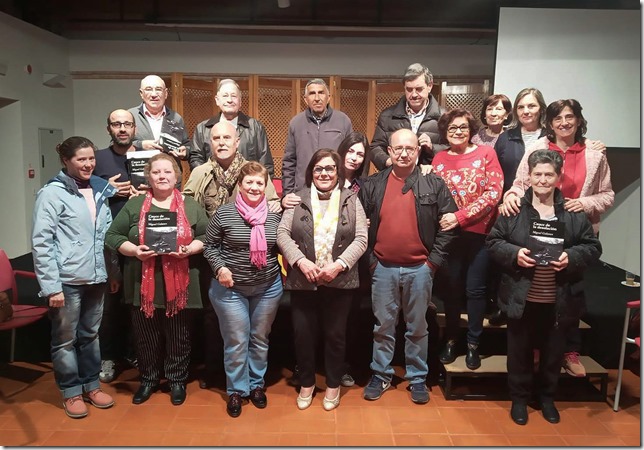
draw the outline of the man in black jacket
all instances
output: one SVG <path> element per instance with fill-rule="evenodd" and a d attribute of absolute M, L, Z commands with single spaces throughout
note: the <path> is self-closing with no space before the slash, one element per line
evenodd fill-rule
<path fill-rule="evenodd" d="M 392 161 L 387 152 L 387 146 L 392 133 L 403 128 L 411 130 L 417 135 L 421 151 L 419 157 L 419 163 L 429 165 L 435 153 L 448 147 L 439 143 L 440 138 L 437 122 L 443 112 L 439 106 L 437 101 L 430 92 L 433 86 L 433 76 L 427 67 L 419 63 L 414 63 L 407 68 L 402 80 L 406 94 L 394 105 L 382 111 L 380 115 L 370 148 L 372 161 L 378 170 L 382 170 L 391 165 Z"/>
<path fill-rule="evenodd" d="M 215 124 L 224 121 L 232 123 L 237 130 L 239 137 L 238 150 L 247 161 L 257 161 L 266 167 L 272 179 L 274 175 L 274 164 L 268 141 L 265 127 L 259 120 L 252 118 L 240 111 L 242 93 L 238 84 L 233 79 L 225 79 L 220 81 L 215 99 L 216 103 L 220 110 L 219 114 L 201 122 L 196 126 L 192 140 L 192 147 L 189 157 L 190 168 L 192 169 L 208 161 L 211 157 L 210 138 L 210 131 Z"/>
<path fill-rule="evenodd" d="M 413 403 L 424 404 L 430 400 L 426 384 L 427 373 L 428 329 L 426 313 L 431 301 L 432 284 L 435 273 L 445 260 L 449 245 L 456 235 L 456 230 L 442 231 L 439 227 L 439 221 L 442 215 L 458 209 L 443 180 L 434 174 L 422 175 L 416 163 L 419 148 L 417 136 L 410 130 L 403 129 L 393 133 L 388 151 L 393 163 L 391 167 L 368 178 L 359 192 L 359 197 L 370 221 L 367 254 L 372 273 L 372 307 L 376 320 L 371 368 L 373 372 L 372 378 L 364 390 L 364 399 L 377 400 L 390 386 L 394 371 L 391 365 L 395 347 L 395 330 L 398 316 L 401 309 L 406 324 L 405 343 L 406 378 L 409 383 Z"/>

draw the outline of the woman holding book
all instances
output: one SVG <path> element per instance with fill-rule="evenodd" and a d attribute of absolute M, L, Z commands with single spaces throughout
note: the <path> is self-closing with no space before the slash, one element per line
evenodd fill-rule
<path fill-rule="evenodd" d="M 216 210 L 207 229 L 204 254 L 214 272 L 209 291 L 209 297 L 218 318 L 224 345 L 224 363 L 228 393 L 227 413 L 232 417 L 238 417 L 242 411 L 242 398 L 248 398 L 256 408 L 264 408 L 268 405 L 264 387 L 264 377 L 267 367 L 269 336 L 282 294 L 282 282 L 277 255 L 277 228 L 282 214 L 270 212 L 265 192 L 270 181 L 267 169 L 258 162 L 250 161 L 241 166 L 236 188 L 238 192 L 233 203 L 224 204 Z"/>
<path fill-rule="evenodd" d="M 188 375 L 188 365 L 190 361 L 190 309 L 198 309 L 202 307 L 198 276 L 198 254 L 202 252 L 208 220 L 205 211 L 191 197 L 184 197 L 175 187 L 180 171 L 173 157 L 161 152 L 150 159 L 145 168 L 145 176 L 150 189 L 146 194 L 131 198 L 115 218 L 107 233 L 106 246 L 126 256 L 124 268 L 124 295 L 126 303 L 132 305 L 131 314 L 141 385 L 133 397 L 133 404 L 144 403 L 158 387 L 163 373 L 169 384 L 172 404 L 179 405 L 185 401 L 186 395 L 185 385 Z M 153 223 L 170 220 L 162 246 L 170 245 L 175 251 L 162 254 L 151 248 L 151 237 L 159 233 Z"/>
<path fill-rule="evenodd" d="M 527 404 L 531 399 L 533 383 L 533 348 L 538 348 L 540 352 L 537 392 L 543 416 L 549 423 L 557 423 L 561 419 L 553 401 L 559 377 L 567 330 L 575 326 L 585 309 L 583 274 L 588 266 L 598 261 L 602 251 L 600 243 L 586 214 L 566 208 L 566 201 L 560 187 L 564 162 L 558 151 L 538 150 L 531 153 L 527 159 L 527 171 L 530 185 L 521 199 L 518 214 L 498 217 L 485 242 L 491 257 L 503 270 L 499 291 L 499 307 L 508 315 L 507 344 L 507 361 L 509 393 L 512 401 L 511 416 L 516 424 L 525 425 L 528 419 Z M 562 253 L 547 265 L 538 265 L 529 248 L 531 227 L 534 220 L 556 221 L 564 230 L 563 243 L 559 249 Z"/>

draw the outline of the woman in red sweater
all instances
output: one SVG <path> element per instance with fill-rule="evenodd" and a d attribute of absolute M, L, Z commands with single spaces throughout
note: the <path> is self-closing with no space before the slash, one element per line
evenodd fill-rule
<path fill-rule="evenodd" d="M 484 245 L 486 236 L 492 227 L 496 218 L 497 206 L 502 197 L 503 172 L 493 147 L 473 144 L 472 139 L 478 128 L 476 121 L 469 111 L 458 108 L 443 114 L 438 123 L 439 131 L 443 140 L 447 140 L 451 147 L 436 154 L 433 161 L 435 171 L 446 183 L 459 209 L 456 213 L 450 213 L 443 216 L 439 223 L 442 230 L 448 230 L 460 227 L 461 234 L 452 246 L 448 258 L 449 289 L 445 301 L 446 329 L 447 343 L 439 358 L 443 364 L 452 363 L 456 358 L 456 342 L 458 337 L 461 302 L 464 293 L 467 301 L 468 322 L 466 364 L 469 369 L 476 370 L 481 364 L 478 348 L 486 305 L 486 287 L 488 263 L 488 255 Z"/>

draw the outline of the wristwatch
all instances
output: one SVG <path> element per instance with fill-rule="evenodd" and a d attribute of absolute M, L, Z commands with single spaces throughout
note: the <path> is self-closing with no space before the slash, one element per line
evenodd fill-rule
<path fill-rule="evenodd" d="M 343 269 L 342 270 L 343 272 L 348 270 L 349 267 L 348 266 L 342 259 L 339 258 L 335 261 L 337 262 L 341 265 Z"/>

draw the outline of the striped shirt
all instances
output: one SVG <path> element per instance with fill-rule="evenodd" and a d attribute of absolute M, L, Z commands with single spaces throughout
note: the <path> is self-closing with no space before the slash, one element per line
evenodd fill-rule
<path fill-rule="evenodd" d="M 221 267 L 226 267 L 231 271 L 235 285 L 244 286 L 252 286 L 273 281 L 280 271 L 280 267 L 277 259 L 278 248 L 276 244 L 277 234 L 277 227 L 280 221 L 281 215 L 269 212 L 265 225 L 265 234 L 267 242 L 267 266 L 260 269 L 250 262 L 250 237 L 252 226 L 245 221 L 238 212 L 234 203 L 230 203 L 219 207 L 208 225 L 204 247 L 204 254 L 210 265 L 215 275 Z"/>
<path fill-rule="evenodd" d="M 531 302 L 540 303 L 555 303 L 556 297 L 556 273 L 552 266 L 543 266 L 537 265 L 535 268 L 534 274 L 531 286 L 527 294 L 526 300 Z M 546 220 L 553 221 L 557 220 L 556 216 L 552 216 L 550 217 L 542 217 L 542 220 Z"/>

